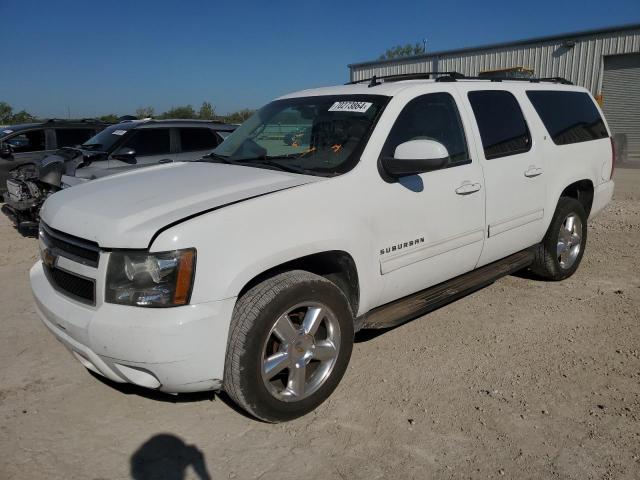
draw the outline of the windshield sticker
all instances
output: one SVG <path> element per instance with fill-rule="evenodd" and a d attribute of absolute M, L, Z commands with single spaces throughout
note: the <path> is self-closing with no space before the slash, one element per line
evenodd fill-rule
<path fill-rule="evenodd" d="M 370 108 L 372 104 L 371 102 L 349 101 L 338 101 L 331 106 L 328 111 L 333 112 L 349 112 L 364 113 Z"/>
<path fill-rule="evenodd" d="M 120 136 L 124 135 L 127 131 L 128 130 L 116 130 L 112 132 L 113 135 L 117 135 Z"/>
<path fill-rule="evenodd" d="M 3 130 L 4 135 L 5 134 L 8 134 L 13 133 L 13 130 L 5 129 L 7 130 Z"/>

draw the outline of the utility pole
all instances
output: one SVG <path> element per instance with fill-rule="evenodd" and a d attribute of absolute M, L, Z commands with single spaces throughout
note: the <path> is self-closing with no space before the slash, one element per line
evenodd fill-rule
<path fill-rule="evenodd" d="M 423 38 L 423 53 L 426 53 L 426 49 L 427 39 L 425 38 Z"/>
<path fill-rule="evenodd" d="M 68 119 L 70 119 L 70 108 L 71 107 L 67 106 L 68 115 Z"/>

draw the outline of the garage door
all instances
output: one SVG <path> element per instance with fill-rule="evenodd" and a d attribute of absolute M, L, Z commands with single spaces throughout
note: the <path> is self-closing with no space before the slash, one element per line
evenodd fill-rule
<path fill-rule="evenodd" d="M 640 162 L 640 54 L 621 55 L 610 56 L 604 57 L 604 72 L 602 92 L 604 104 L 603 109 L 614 136 L 626 135 L 627 162 Z"/>

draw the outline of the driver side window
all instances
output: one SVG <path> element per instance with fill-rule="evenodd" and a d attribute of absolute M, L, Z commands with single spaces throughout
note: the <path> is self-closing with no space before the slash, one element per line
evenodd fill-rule
<path fill-rule="evenodd" d="M 11 146 L 14 153 L 21 153 L 43 151 L 45 150 L 45 135 L 44 130 L 35 130 L 21 133 L 5 140 L 5 142 Z"/>
<path fill-rule="evenodd" d="M 449 166 L 455 166 L 470 163 L 470 159 L 464 132 L 458 109 L 452 96 L 447 93 L 434 93 L 420 96 L 410 101 L 401 112 L 393 126 L 382 150 L 382 157 L 392 157 L 397 146 L 407 141 L 424 139 L 437 141 L 444 145 L 449 153 Z"/>
<path fill-rule="evenodd" d="M 132 148 L 136 151 L 136 156 L 159 155 L 170 153 L 170 128 L 154 129 L 148 128 L 146 129 L 142 128 L 135 131 L 131 139 L 127 140 L 123 146 Z"/>

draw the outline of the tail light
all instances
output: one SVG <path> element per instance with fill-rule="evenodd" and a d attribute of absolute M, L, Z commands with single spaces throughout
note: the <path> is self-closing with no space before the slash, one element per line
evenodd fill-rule
<path fill-rule="evenodd" d="M 610 181 L 613 177 L 613 176 L 615 168 L 616 150 L 614 138 L 613 136 L 610 137 L 612 154 L 611 162 L 611 166 Z"/>

